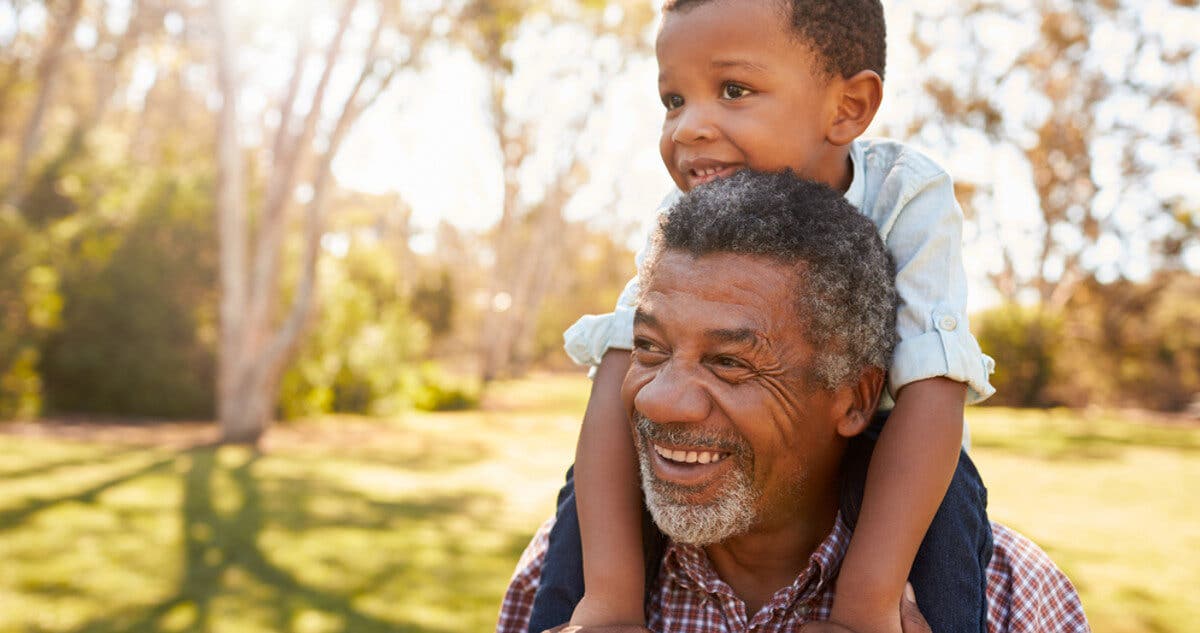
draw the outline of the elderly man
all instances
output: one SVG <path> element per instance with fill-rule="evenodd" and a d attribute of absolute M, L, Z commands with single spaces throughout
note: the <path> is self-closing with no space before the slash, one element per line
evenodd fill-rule
<path fill-rule="evenodd" d="M 743 172 L 688 192 L 662 221 L 643 273 L 642 293 L 635 318 L 633 362 L 622 388 L 638 450 L 647 508 L 670 541 L 647 604 L 648 628 L 656 632 L 791 631 L 827 617 L 850 530 L 838 512 L 839 477 L 848 439 L 867 427 L 875 410 L 894 343 L 895 296 L 892 264 L 871 223 L 833 190 L 786 175 Z M 994 554 L 988 570 L 989 631 L 1088 631 L 1074 587 L 1043 553 L 1023 537 L 994 523 Z M 503 602 L 498 632 L 525 632 L 547 542 L 548 524 L 539 531 L 521 559 Z"/>

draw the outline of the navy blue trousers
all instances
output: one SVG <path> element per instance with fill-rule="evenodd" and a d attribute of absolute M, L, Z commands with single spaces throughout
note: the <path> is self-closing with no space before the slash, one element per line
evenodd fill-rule
<path fill-rule="evenodd" d="M 992 554 L 992 534 L 986 512 L 986 490 L 974 465 L 965 452 L 960 452 L 958 465 L 947 493 L 918 551 L 910 577 L 922 611 L 934 633 L 986 632 L 986 569 Z M 565 486 L 559 492 L 557 513 L 535 600 L 529 629 L 530 633 L 538 633 L 568 621 L 584 592 L 581 545 L 573 482 L 573 469 L 568 469 Z M 874 447 L 887 415 L 878 413 L 870 429 L 850 441 L 844 461 L 841 494 L 841 508 L 844 520 L 853 529 L 861 506 L 867 470 Z M 644 510 L 643 514 L 647 593 L 653 585 L 665 547 L 665 538 Z"/>

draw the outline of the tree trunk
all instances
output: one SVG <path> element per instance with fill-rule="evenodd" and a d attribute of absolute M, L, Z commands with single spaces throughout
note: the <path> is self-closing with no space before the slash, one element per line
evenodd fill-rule
<path fill-rule="evenodd" d="M 222 287 L 220 355 L 218 365 L 218 411 L 222 442 L 257 444 L 273 419 L 281 377 L 310 319 L 315 298 L 317 265 L 325 208 L 332 183 L 331 164 L 351 126 L 387 87 L 398 69 L 395 65 L 381 77 L 374 71 L 379 65 L 378 46 L 388 13 L 385 9 L 372 33 L 359 77 L 338 115 L 322 154 L 315 159 L 312 197 L 304 210 L 304 247 L 299 278 L 292 305 L 279 324 L 274 319 L 279 283 L 281 251 L 291 195 L 300 165 L 310 156 L 310 148 L 323 108 L 326 89 L 341 52 L 341 45 L 357 0 L 346 2 L 337 32 L 324 59 L 325 67 L 309 105 L 302 129 L 293 138 L 285 115 L 275 141 L 267 198 L 259 216 L 259 228 L 254 244 L 254 267 L 250 267 L 244 185 L 240 180 L 241 156 L 236 137 L 236 107 L 239 87 L 234 77 L 234 51 L 222 0 L 213 0 L 218 35 L 218 79 L 224 99 L 218 126 L 218 209 Z M 307 44 L 301 45 L 285 101 L 284 112 L 290 112 L 302 78 Z M 422 46 L 429 32 L 414 37 L 414 47 Z"/>
<path fill-rule="evenodd" d="M 16 206 L 24 191 L 24 183 L 29 166 L 40 140 L 42 121 L 52 99 L 60 68 L 64 50 L 74 30 L 80 16 L 83 0 L 70 0 L 63 17 L 55 22 L 37 70 L 38 90 L 33 107 L 25 123 L 9 183 L 0 208 Z"/>

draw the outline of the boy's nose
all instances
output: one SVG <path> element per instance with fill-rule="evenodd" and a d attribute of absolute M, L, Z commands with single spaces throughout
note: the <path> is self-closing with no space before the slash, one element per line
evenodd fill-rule
<path fill-rule="evenodd" d="M 675 129 L 672 134 L 672 141 L 681 144 L 688 144 L 712 139 L 718 134 L 712 118 L 706 108 L 699 106 L 688 106 L 677 116 Z"/>
<path fill-rule="evenodd" d="M 708 419 L 712 404 L 708 394 L 695 374 L 682 367 L 677 363 L 669 361 L 660 366 L 654 377 L 639 390 L 634 399 L 634 408 L 644 416 L 661 423 L 702 422 Z"/>

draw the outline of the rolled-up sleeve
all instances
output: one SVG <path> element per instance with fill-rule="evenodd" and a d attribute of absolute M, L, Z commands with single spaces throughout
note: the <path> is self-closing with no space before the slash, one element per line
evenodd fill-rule
<path fill-rule="evenodd" d="M 634 276 L 626 285 L 619 298 L 613 312 L 599 315 L 584 315 L 564 332 L 564 347 L 568 355 L 577 363 L 583 365 L 598 366 L 607 349 L 632 349 L 632 339 L 633 319 L 639 287 L 638 277 Z"/>
<path fill-rule="evenodd" d="M 919 179 L 899 178 L 883 182 L 880 198 L 895 197 L 895 214 L 888 225 L 881 227 L 881 234 L 897 265 L 896 287 L 901 301 L 897 316 L 898 341 L 888 379 L 889 391 L 893 398 L 903 386 L 927 378 L 944 377 L 967 384 L 968 389 L 967 404 L 981 402 L 995 392 L 988 378 L 994 367 L 994 361 L 983 353 L 971 332 L 966 311 L 967 287 L 961 242 L 963 217 L 953 192 L 950 176 L 939 169 L 928 177 Z"/>
<path fill-rule="evenodd" d="M 610 349 L 632 350 L 633 320 L 639 292 L 639 278 L 636 274 L 626 285 L 619 297 L 613 312 L 597 315 L 584 315 L 564 332 L 564 349 L 576 363 L 593 367 L 598 366 L 606 351 Z M 675 202 L 683 194 L 676 189 L 664 198 L 657 207 L 656 217 L 661 217 Z M 647 236 L 645 243 L 635 256 L 635 268 L 640 271 L 651 244 L 651 237 Z"/>

